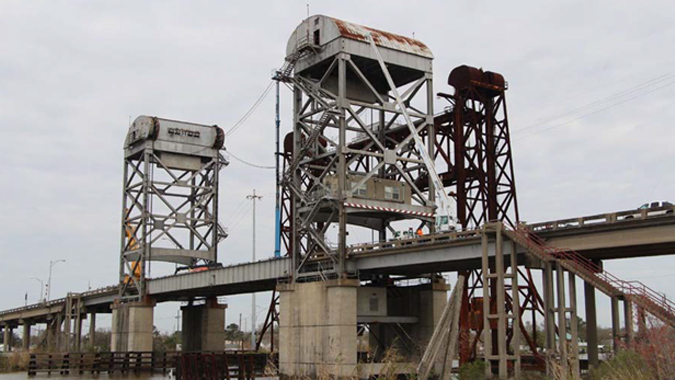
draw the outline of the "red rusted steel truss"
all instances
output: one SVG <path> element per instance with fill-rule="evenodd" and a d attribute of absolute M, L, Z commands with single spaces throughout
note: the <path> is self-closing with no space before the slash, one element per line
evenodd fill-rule
<path fill-rule="evenodd" d="M 435 116 L 435 157 L 437 168 L 446 187 L 457 202 L 457 217 L 462 228 L 477 228 L 490 221 L 501 221 L 515 227 L 519 220 L 505 93 L 507 85 L 502 75 L 466 66 L 459 66 L 451 72 L 447 83 L 455 89 L 453 94 L 439 93 L 438 95 L 450 102 L 445 112 Z M 483 286 L 480 271 L 464 272 L 466 280 L 461 304 L 459 342 L 460 346 L 460 364 L 476 359 L 477 345 L 483 329 L 482 298 L 476 291 L 481 292 Z M 519 270 L 518 292 L 521 300 L 520 313 L 531 312 L 535 325 L 537 313 L 543 317 L 543 302 L 535 286 L 529 269 Z M 537 351 L 536 340 L 521 322 L 519 326 L 507 326 L 507 338 L 509 343 L 519 329 L 538 363 L 545 364 Z M 506 288 L 507 312 L 513 310 L 512 299 L 509 295 L 514 289 Z M 496 310 L 496 305 L 491 305 L 490 310 Z"/>

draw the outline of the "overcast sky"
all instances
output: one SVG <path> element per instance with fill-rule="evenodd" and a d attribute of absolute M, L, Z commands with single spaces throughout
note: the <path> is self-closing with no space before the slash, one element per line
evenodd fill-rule
<path fill-rule="evenodd" d="M 272 70 L 283 63 L 287 38 L 306 15 L 306 1 L 248 2 L 168 1 L 5 1 L 0 2 L 0 206 L 0 280 L 0 310 L 23 304 L 26 291 L 30 302 L 37 301 L 40 284 L 30 276 L 47 279 L 50 260 L 67 259 L 54 268 L 52 298 L 64 296 L 66 292 L 115 284 L 118 272 L 123 154 L 122 147 L 129 120 L 143 114 L 230 127 L 240 119 L 267 86 Z M 435 92 L 450 91 L 445 81 L 451 69 L 463 63 L 502 73 L 510 84 L 507 95 L 521 218 L 528 221 L 541 221 L 630 209 L 652 200 L 674 200 L 675 76 L 675 22 L 675 2 L 653 0 L 649 6 L 635 1 L 560 1 L 548 6 L 542 2 L 423 1 L 360 1 L 311 1 L 310 11 L 417 38 L 426 43 L 434 53 Z M 253 188 L 264 197 L 258 207 L 258 258 L 273 255 L 274 171 L 255 169 L 235 161 L 221 172 L 221 218 L 232 234 L 219 248 L 223 263 L 245 262 L 251 255 L 250 205 L 240 205 Z M 271 93 L 243 126 L 226 141 L 226 147 L 239 157 L 261 165 L 274 165 L 274 98 Z M 625 279 L 639 279 L 674 298 L 675 259 L 664 257 L 606 263 L 606 268 Z M 158 307 L 154 323 L 165 332 L 174 330 L 177 304 L 167 303 Z M 229 297 L 228 322 L 238 322 L 239 313 L 250 317 L 249 297 Z M 282 130 L 287 131 L 291 121 L 290 93 L 282 90 Z M 267 296 L 259 296 L 260 321 L 267 306 Z M 607 324 L 606 307 L 600 321 Z"/>

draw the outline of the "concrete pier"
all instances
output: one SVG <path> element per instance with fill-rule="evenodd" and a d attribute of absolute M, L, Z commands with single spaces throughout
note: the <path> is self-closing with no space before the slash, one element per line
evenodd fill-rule
<path fill-rule="evenodd" d="M 424 350 L 430 339 L 447 303 L 447 295 L 449 287 L 441 277 L 432 283 L 414 286 L 382 288 L 390 296 L 386 298 L 386 308 L 378 315 L 368 316 L 360 303 L 357 318 L 360 323 L 370 320 L 374 323 L 368 323 L 370 352 L 374 355 L 376 361 L 380 360 L 392 344 L 397 341 L 397 353 L 408 358 L 418 357 Z M 370 287 L 361 287 L 359 291 L 366 291 Z"/>
<path fill-rule="evenodd" d="M 89 344 L 90 348 L 94 348 L 95 346 L 95 341 L 96 321 L 96 313 L 92 312 L 90 313 L 89 336 Z"/>
<path fill-rule="evenodd" d="M 25 321 L 22 321 L 23 325 L 22 346 L 23 351 L 28 351 L 30 347 L 30 346 L 31 325 L 28 321 L 24 320 Z"/>
<path fill-rule="evenodd" d="M 185 351 L 222 351 L 225 347 L 225 311 L 228 305 L 222 305 L 218 303 L 216 298 L 209 298 L 205 304 L 188 306 L 181 307 L 182 315 L 182 349 Z"/>
<path fill-rule="evenodd" d="M 586 316 L 586 336 L 588 351 L 588 359 L 590 367 L 595 368 L 599 365 L 599 353 L 598 346 L 597 323 L 596 303 L 595 296 L 595 288 L 587 282 L 584 282 L 584 293 Z"/>
<path fill-rule="evenodd" d="M 111 351 L 116 352 L 141 351 L 153 351 L 153 332 L 154 302 L 150 301 L 144 301 L 113 305 L 112 322 Z"/>
<path fill-rule="evenodd" d="M 3 351 L 6 352 L 10 352 L 11 350 L 12 330 L 8 325 L 4 325 L 3 328 Z"/>
<path fill-rule="evenodd" d="M 280 319 L 279 335 L 280 333 L 279 368 L 281 377 L 306 376 L 314 378 L 318 376 L 344 377 L 356 375 L 357 367 L 357 292 L 359 280 L 339 279 L 320 282 L 297 283 L 277 286 L 280 296 L 280 315 L 285 316 Z"/>

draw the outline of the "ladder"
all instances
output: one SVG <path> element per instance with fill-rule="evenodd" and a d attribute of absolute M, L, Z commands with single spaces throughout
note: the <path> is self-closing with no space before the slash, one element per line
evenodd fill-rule
<path fill-rule="evenodd" d="M 621 297 L 633 303 L 671 327 L 675 328 L 675 303 L 667 299 L 665 294 L 655 291 L 639 281 L 628 281 L 622 280 L 608 272 L 603 270 L 600 266 L 573 250 L 557 248 L 549 245 L 542 239 L 530 231 L 522 227 L 513 228 L 508 226 L 505 232 L 509 238 L 525 248 L 536 257 L 544 261 L 554 261 L 566 270 L 576 275 L 610 297 Z"/>

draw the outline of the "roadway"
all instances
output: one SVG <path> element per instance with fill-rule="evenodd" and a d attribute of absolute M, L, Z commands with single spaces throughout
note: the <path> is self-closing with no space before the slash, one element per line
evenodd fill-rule
<path fill-rule="evenodd" d="M 645 257 L 675 253 L 675 205 L 667 208 L 647 210 L 634 210 L 540 223 L 528 224 L 528 228 L 553 246 L 574 250 L 591 259 L 600 260 Z M 429 273 L 479 268 L 482 253 L 481 244 L 482 230 L 472 230 L 429 235 L 419 238 L 372 244 L 355 245 L 349 248 L 347 268 L 358 273 L 363 280 L 373 274 L 385 273 L 411 276 Z M 206 271 L 187 273 L 148 280 L 148 294 L 159 302 L 185 300 L 194 296 L 227 295 L 273 290 L 278 282 L 287 279 L 291 270 L 288 257 L 227 266 Z M 22 319 L 29 319 L 35 322 L 44 322 L 56 313 L 62 312 L 66 298 L 45 302 L 0 312 L 0 324 L 5 323 L 15 326 Z M 117 295 L 117 288 L 113 286 L 82 293 L 83 304 L 88 312 L 110 312 L 110 306 Z M 525 262 L 524 248 L 518 246 L 519 262 Z"/>

